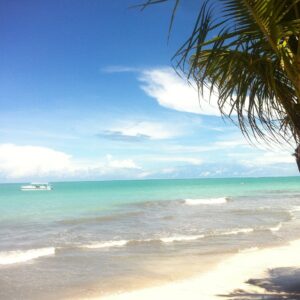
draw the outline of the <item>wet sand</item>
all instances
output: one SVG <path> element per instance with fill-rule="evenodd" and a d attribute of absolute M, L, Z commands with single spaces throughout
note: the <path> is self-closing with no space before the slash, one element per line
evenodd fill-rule
<path fill-rule="evenodd" d="M 299 256 L 300 250 L 300 239 L 283 246 L 261 249 L 254 249 L 236 254 L 222 261 L 218 264 L 205 272 L 187 279 L 172 282 L 164 285 L 101 297 L 85 298 L 80 299 L 107 300 L 145 300 L 162 299 L 183 300 L 187 299 L 192 300 L 243 299 L 243 294 L 248 300 L 258 296 L 282 293 L 292 293 L 297 292 L 293 286 L 299 287 L 300 272 L 296 272 L 300 266 L 300 260 Z M 275 282 L 281 279 L 282 290 L 280 291 L 269 288 L 275 277 Z M 274 276 L 274 272 L 277 274 L 281 270 L 286 272 L 280 276 Z M 290 288 L 288 284 L 291 282 L 295 283 Z M 299 299 L 294 295 L 292 299 Z M 269 281 L 269 285 L 264 284 Z M 292 292 L 287 289 L 292 289 Z"/>

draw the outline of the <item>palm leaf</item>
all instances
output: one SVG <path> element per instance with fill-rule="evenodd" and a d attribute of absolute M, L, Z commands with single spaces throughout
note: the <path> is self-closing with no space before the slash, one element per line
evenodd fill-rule
<path fill-rule="evenodd" d="M 212 91 L 218 91 L 218 106 L 223 114 L 238 124 L 245 135 L 268 140 L 272 139 L 290 141 L 291 137 L 298 143 L 300 139 L 300 0 L 205 0 L 202 4 L 190 36 L 174 56 L 175 66 L 185 71 L 188 79 L 196 82 L 200 93 L 206 85 Z M 222 16 L 216 20 L 217 13 L 214 8 L 216 1 L 222 6 Z M 171 27 L 180 1 L 176 0 L 172 15 L 170 29 Z M 145 3 L 145 7 L 149 5 L 167 1 L 150 0 Z M 231 110 L 224 109 L 229 106 Z"/>

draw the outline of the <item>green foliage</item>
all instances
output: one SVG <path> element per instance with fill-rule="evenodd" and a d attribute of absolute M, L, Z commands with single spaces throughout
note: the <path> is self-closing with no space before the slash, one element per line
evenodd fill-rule
<path fill-rule="evenodd" d="M 233 114 L 237 115 L 238 124 L 246 137 L 262 138 L 266 140 L 287 141 L 293 140 L 299 143 L 300 135 L 300 0 L 208 0 L 201 3 L 201 8 L 190 36 L 174 57 L 175 65 L 187 74 L 188 79 L 195 81 L 201 92 L 205 86 L 218 93 L 218 105 L 221 112 L 234 121 Z M 149 0 L 143 5 L 146 7 L 152 4 L 166 2 L 172 0 Z M 171 27 L 180 1 L 174 0 L 174 8 L 171 20 Z M 221 15 L 216 10 L 216 3 L 222 8 Z M 232 108 L 229 113 L 225 109 L 228 105 Z"/>

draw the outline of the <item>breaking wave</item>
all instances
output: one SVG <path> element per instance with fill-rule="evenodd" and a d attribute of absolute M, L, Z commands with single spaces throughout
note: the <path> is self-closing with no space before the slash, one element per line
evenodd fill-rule
<path fill-rule="evenodd" d="M 51 247 L 47 248 L 42 248 L 36 249 L 24 250 L 8 251 L 0 252 L 0 265 L 6 265 L 20 263 L 25 262 L 41 257 L 55 254 L 55 249 L 54 247 Z"/>
<path fill-rule="evenodd" d="M 178 242 L 193 241 L 204 238 L 208 237 L 226 235 L 231 235 L 251 233 L 255 230 L 251 228 L 245 228 L 243 229 L 238 229 L 225 232 L 213 233 L 209 234 L 187 235 L 177 235 L 162 237 L 156 237 L 147 239 L 125 240 L 116 240 L 97 242 L 92 243 L 79 246 L 80 248 L 93 249 L 109 248 L 116 247 L 122 247 L 128 245 L 133 245 L 143 243 L 149 243 L 156 242 L 169 243 Z"/>
<path fill-rule="evenodd" d="M 85 245 L 80 246 L 81 248 L 94 249 L 108 248 L 115 247 L 121 247 L 126 245 L 129 241 L 127 240 L 117 240 L 115 241 L 108 241 L 93 243 Z"/>
<path fill-rule="evenodd" d="M 182 241 L 190 241 L 200 239 L 205 237 L 205 235 L 194 235 L 186 236 L 182 235 L 182 236 L 177 235 L 179 236 L 175 236 L 160 238 L 159 240 L 165 243 L 179 242 Z"/>
<path fill-rule="evenodd" d="M 300 206 L 294 206 L 291 210 L 291 212 L 296 212 L 300 211 Z"/>
<path fill-rule="evenodd" d="M 84 245 L 81 245 L 80 248 L 93 249 L 109 248 L 116 247 L 121 247 L 125 246 L 129 244 L 131 245 L 139 243 L 161 242 L 166 243 L 197 240 L 198 239 L 203 238 L 206 236 L 204 235 L 176 235 L 174 236 L 153 238 L 136 240 L 117 240 L 98 242 L 93 243 Z"/>
<path fill-rule="evenodd" d="M 219 233 L 219 235 L 234 235 L 242 233 L 249 233 L 254 231 L 254 229 L 252 228 L 244 228 L 242 229 L 238 229 L 225 232 Z"/>
<path fill-rule="evenodd" d="M 185 199 L 184 202 L 187 205 L 195 206 L 196 205 L 214 205 L 223 204 L 227 203 L 228 199 L 229 198 L 223 197 L 219 198 L 212 198 L 194 199 Z"/>
<path fill-rule="evenodd" d="M 282 226 L 282 225 L 281 221 L 278 225 L 270 228 L 269 227 L 270 231 L 275 232 L 280 230 Z"/>

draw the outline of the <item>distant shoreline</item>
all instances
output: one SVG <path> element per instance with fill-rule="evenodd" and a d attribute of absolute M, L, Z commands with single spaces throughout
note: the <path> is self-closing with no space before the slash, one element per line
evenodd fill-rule
<path fill-rule="evenodd" d="M 295 178 L 299 178 L 300 180 L 300 176 L 294 175 L 290 175 L 292 176 L 257 176 L 241 177 L 237 176 L 225 177 L 194 177 L 188 178 L 190 177 L 182 178 L 148 178 L 144 179 L 144 178 L 121 179 L 107 179 L 101 180 L 103 179 L 85 180 L 68 180 L 60 181 L 48 179 L 44 179 L 44 181 L 54 183 L 87 183 L 92 182 L 90 183 L 104 182 L 102 183 L 109 182 L 121 182 L 136 181 L 141 182 L 146 181 L 171 181 L 200 180 L 216 180 L 245 179 L 273 179 L 288 178 L 286 179 Z M 4 182 L 0 182 L 0 185 L 13 184 L 25 184 L 30 182 L 33 180 L 29 180 L 25 181 Z"/>

